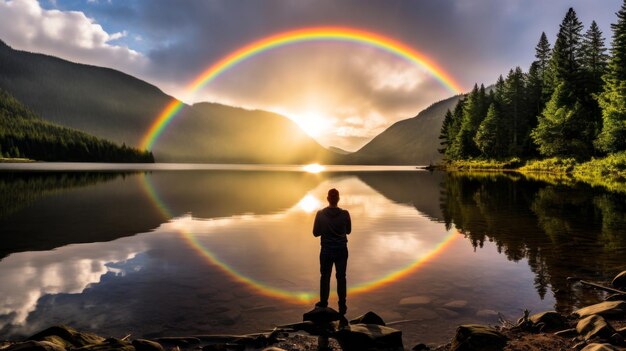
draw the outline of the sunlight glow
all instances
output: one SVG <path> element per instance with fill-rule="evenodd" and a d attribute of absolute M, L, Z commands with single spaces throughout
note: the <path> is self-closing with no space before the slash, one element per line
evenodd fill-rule
<path fill-rule="evenodd" d="M 325 113 L 317 111 L 309 111 L 304 113 L 295 115 L 293 113 L 285 112 L 284 114 L 288 116 L 292 120 L 307 134 L 312 137 L 317 138 L 329 132 L 333 126 L 333 122 Z"/>
<path fill-rule="evenodd" d="M 311 164 L 303 166 L 302 168 L 305 172 L 312 173 L 319 173 L 325 170 L 325 167 L 319 164 L 315 163 L 313 164 Z"/>
<path fill-rule="evenodd" d="M 302 210 L 307 213 L 311 213 L 321 207 L 322 207 L 322 204 L 317 198 L 310 194 L 308 194 L 303 198 L 302 198 L 298 204 L 298 207 Z"/>

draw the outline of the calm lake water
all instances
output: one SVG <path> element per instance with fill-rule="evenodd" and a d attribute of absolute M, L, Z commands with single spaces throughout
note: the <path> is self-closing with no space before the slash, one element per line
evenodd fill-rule
<path fill-rule="evenodd" d="M 348 293 L 348 318 L 373 310 L 404 333 L 405 345 L 410 348 L 417 342 L 446 342 L 458 324 L 470 322 L 498 324 L 498 314 L 515 321 L 525 308 L 535 312 L 551 309 L 568 312 L 581 305 L 599 301 L 604 294 L 566 282 L 568 275 L 604 282 L 626 267 L 626 196 L 579 184 L 558 184 L 509 175 L 481 174 L 461 175 L 422 171 L 409 167 L 381 168 L 336 167 L 321 173 L 307 173 L 295 167 L 210 166 L 202 165 L 152 165 L 146 166 L 41 164 L 4 167 L 0 174 L 0 339 L 24 336 L 58 322 L 116 337 L 127 335 L 148 337 L 216 333 L 248 333 L 271 329 L 275 325 L 299 321 L 317 300 L 319 239 L 312 236 L 311 229 L 315 211 L 324 206 L 327 189 L 334 187 L 341 191 L 340 206 L 351 211 L 354 232 L 349 236 Z"/>

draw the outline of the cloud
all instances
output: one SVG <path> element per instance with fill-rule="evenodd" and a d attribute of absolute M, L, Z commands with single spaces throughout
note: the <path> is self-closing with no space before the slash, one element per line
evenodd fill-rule
<path fill-rule="evenodd" d="M 127 72 L 138 73 L 142 71 L 148 62 L 147 58 L 140 53 L 127 47 L 110 43 L 127 36 L 128 32 L 124 31 L 113 33 L 108 33 L 93 19 L 87 17 L 82 11 L 62 11 L 55 9 L 43 9 L 36 0 L 0 0 L 0 37 L 8 44 L 18 49 L 49 54 L 62 57 L 72 61 L 114 68 Z"/>

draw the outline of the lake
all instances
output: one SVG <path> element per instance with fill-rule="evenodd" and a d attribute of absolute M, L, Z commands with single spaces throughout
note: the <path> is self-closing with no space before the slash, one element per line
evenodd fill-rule
<path fill-rule="evenodd" d="M 600 301 L 605 294 L 566 281 L 568 275 L 603 282 L 626 267 L 626 196 L 581 184 L 553 179 L 530 179 L 520 175 L 487 173 L 457 174 L 419 170 L 412 167 L 331 167 L 318 174 L 293 166 L 37 164 L 0 165 L 0 339 L 25 336 L 53 324 L 61 323 L 111 336 L 151 337 L 216 333 L 249 333 L 271 329 L 276 325 L 299 321 L 317 300 L 319 276 L 319 239 L 312 236 L 311 229 L 316 210 L 324 207 L 327 189 L 335 187 L 341 192 L 340 207 L 350 210 L 354 230 L 349 237 L 348 288 L 348 318 L 373 310 L 403 332 L 406 348 L 418 342 L 433 343 L 447 342 L 459 324 L 472 322 L 498 324 L 499 317 L 514 321 L 527 309 L 536 312 L 553 309 L 567 313 L 579 306 Z M 336 296 L 331 296 L 331 306 L 336 308 Z"/>

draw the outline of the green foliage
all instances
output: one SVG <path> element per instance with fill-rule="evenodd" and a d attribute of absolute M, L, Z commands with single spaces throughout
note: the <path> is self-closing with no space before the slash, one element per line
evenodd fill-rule
<path fill-rule="evenodd" d="M 593 159 L 578 166 L 574 169 L 573 174 L 577 179 L 581 180 L 593 185 L 599 185 L 615 191 L 626 192 L 626 152 L 621 152 L 599 159 Z"/>
<path fill-rule="evenodd" d="M 518 158 L 512 158 L 505 160 L 481 159 L 457 160 L 452 162 L 448 164 L 447 169 L 454 170 L 468 170 L 466 171 L 475 170 L 512 170 L 518 168 L 523 162 Z"/>
<path fill-rule="evenodd" d="M 125 145 L 119 146 L 106 140 L 97 138 L 76 130 L 59 126 L 41 119 L 34 113 L 6 92 L 0 89 L 0 150 L 4 150 L 4 156 L 12 158 L 27 158 L 44 161 L 64 161 L 79 162 L 83 161 L 102 162 L 155 162 L 151 152 L 136 150 Z"/>
<path fill-rule="evenodd" d="M 573 104 L 565 103 L 571 97 L 565 89 L 566 84 L 562 83 L 556 88 L 551 99 L 546 106 L 542 114 L 538 119 L 538 124 L 531 134 L 532 138 L 538 146 L 538 150 L 542 155 L 550 157 L 556 156 L 563 157 L 574 157 L 580 159 L 591 156 L 592 150 L 590 142 L 593 132 L 593 126 L 585 120 L 585 114 L 581 103 L 577 101 Z"/>
<path fill-rule="evenodd" d="M 602 110 L 602 129 L 597 138 L 595 144 L 598 148 L 604 152 L 611 153 L 626 150 L 626 0 L 617 14 L 618 19 L 617 23 L 612 24 L 613 34 L 611 53 L 608 66 L 607 73 L 604 77 L 604 91 L 599 95 L 598 99 L 599 105 Z"/>
<path fill-rule="evenodd" d="M 502 130 L 503 126 L 500 112 L 496 108 L 493 102 L 489 107 L 486 117 L 481 123 L 474 140 L 483 157 L 492 158 L 498 158 L 502 156 L 503 145 L 502 134 L 503 136 Z"/>
<path fill-rule="evenodd" d="M 487 99 L 484 86 L 479 87 L 475 84 L 474 88 L 465 101 L 460 128 L 455 141 L 457 149 L 458 148 L 457 154 L 459 158 L 477 157 L 480 153 L 474 141 L 475 136 L 481 123 L 484 118 L 488 108 Z"/>
<path fill-rule="evenodd" d="M 554 157 L 556 158 L 552 158 L 540 160 L 529 161 L 523 166 L 518 171 L 524 172 L 567 173 L 571 173 L 578 164 L 575 159 L 571 158 L 564 159 Z"/>

